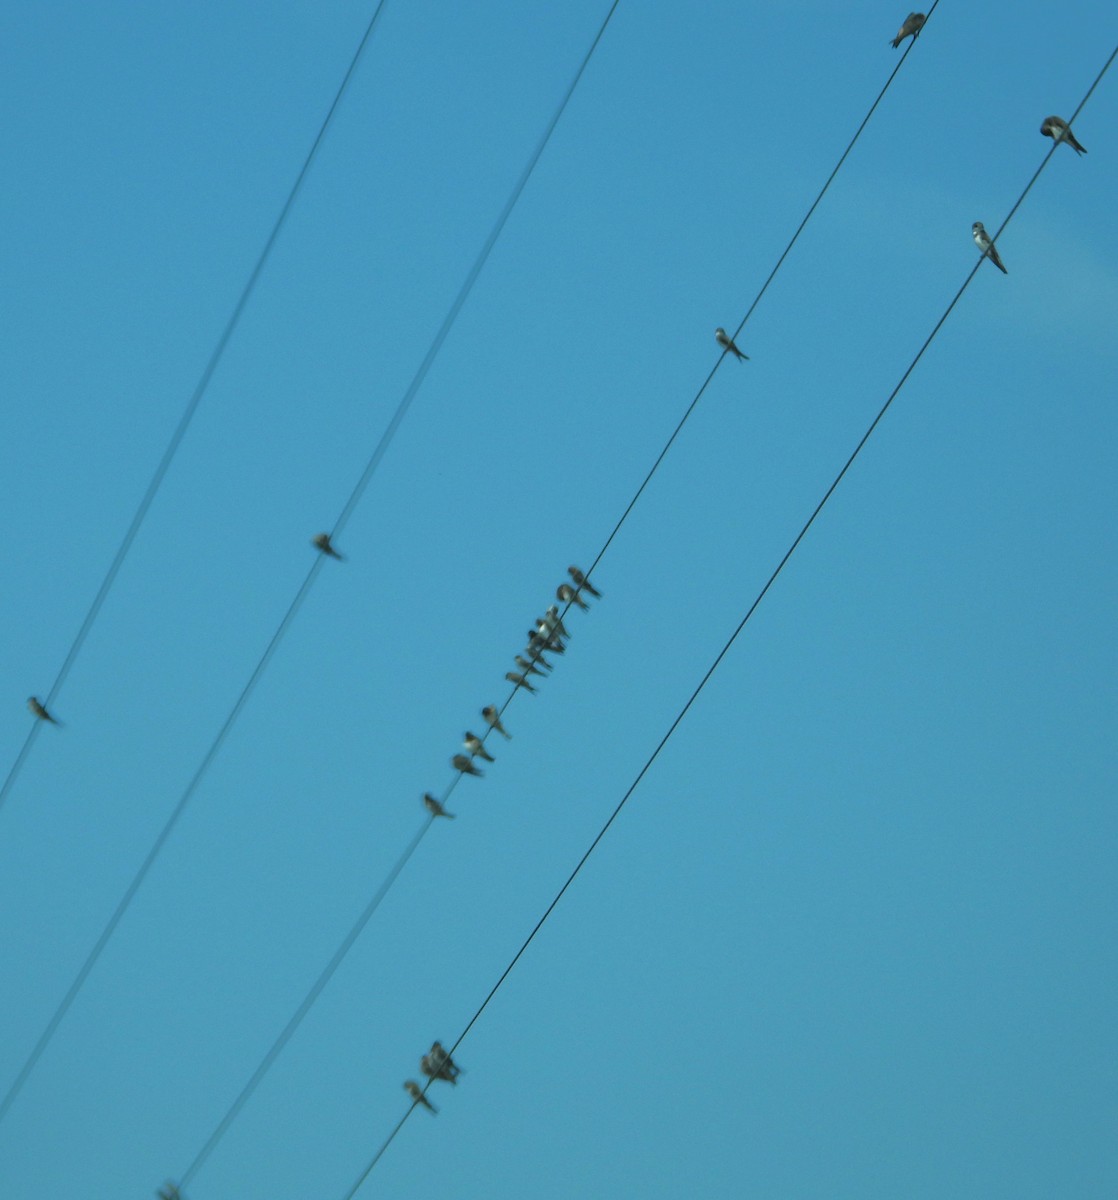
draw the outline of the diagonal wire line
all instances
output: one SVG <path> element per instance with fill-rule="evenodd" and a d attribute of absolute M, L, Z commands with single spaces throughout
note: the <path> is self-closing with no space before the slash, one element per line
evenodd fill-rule
<path fill-rule="evenodd" d="M 843 165 L 875 111 L 889 89 L 938 5 L 939 0 L 934 0 L 928 11 L 924 27 L 909 43 L 852 137 L 782 253 L 735 330 L 733 337 L 737 339 Z M 651 467 L 587 571 L 589 575 L 598 564 L 629 516 L 712 381 L 725 356 L 724 350 L 703 382 Z"/>
<path fill-rule="evenodd" d="M 948 318 L 986 258 L 983 254 L 974 265 L 859 441 L 707 670 L 610 815 L 449 1050 L 451 1057 L 486 1009 L 559 903 L 656 760 L 787 564 L 883 419 L 899 393 Z M 343 1200 L 351 1200 L 387 1150 L 419 1102 L 413 1102 L 387 1136 L 364 1169 L 344 1195 Z M 1026 198 L 1060 143 L 1055 141 L 999 227 L 994 239 L 1001 234 Z M 1069 120 L 1069 126 L 1073 123 L 1118 54 L 1117 45 Z M 433 1081 L 423 1089 L 424 1095 Z"/>
<path fill-rule="evenodd" d="M 102 932 L 0 1104 L 1 1121 L 38 1062 L 112 936 L 205 774 L 209 769 L 307 595 L 324 560 L 320 554 L 315 561 L 241 693 L 195 773 Z M 351 515 L 480 274 L 587 67 L 620 0 L 614 0 L 559 105 L 492 228 L 438 332 L 334 527 L 337 532 Z M 283 1031 L 244 1093 L 240 1095 L 190 1169 L 191 1175 L 197 1171 L 256 1086 L 321 991 L 429 828 L 428 820 L 390 872 L 388 878 L 303 1002 L 307 1008 L 293 1017 L 291 1027 Z"/>
<path fill-rule="evenodd" d="M 253 293 L 267 261 L 293 206 L 385 5 L 386 0 L 379 1 L 260 254 L 213 350 L 105 575 L 46 697 L 46 708 L 50 709 L 94 625 L 182 442 Z M 0 789 L 1 808 L 34 744 L 41 722 L 35 721 Z"/>
<path fill-rule="evenodd" d="M 574 79 L 509 198 L 430 347 L 336 523 L 331 536 L 336 536 L 350 517 L 411 404 L 503 228 L 606 29 L 620 0 L 614 0 Z M 289 1041 L 346 956 L 434 822 L 434 816 L 426 821 L 390 870 L 384 882 L 361 913 L 292 1016 L 264 1056 L 211 1135 L 179 1180 L 184 1188 L 194 1178 Z M 735 337 L 743 328 L 813 214 L 917 41 L 914 37 L 889 76 L 737 328 Z M 592 564 L 598 564 L 674 441 L 717 369 L 717 363 Z M 458 772 L 440 797 L 444 804 L 462 777 Z M 499 710 L 502 715 L 519 688 L 514 687 Z M 934 0 L 928 14 L 929 18 L 940 0 Z M 569 602 L 562 612 L 565 617 L 571 606 Z"/>

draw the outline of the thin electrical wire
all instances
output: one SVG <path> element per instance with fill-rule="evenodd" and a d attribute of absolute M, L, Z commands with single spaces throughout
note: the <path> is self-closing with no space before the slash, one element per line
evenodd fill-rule
<path fill-rule="evenodd" d="M 609 830 L 765 597 L 866 445 L 921 359 L 954 309 L 977 272 L 986 261 L 986 255 L 980 255 L 961 285 L 855 447 L 746 611 L 744 615 L 616 806 L 449 1050 L 451 1057 L 480 1018 Z M 341 1200 L 351 1200 L 385 1153 L 417 1105 L 413 1101 Z M 992 238 L 995 243 L 1026 198 L 1060 143 L 1055 141 Z M 1118 55 L 1117 45 L 1068 121 L 1071 126 Z"/>
<path fill-rule="evenodd" d="M 735 330 L 733 340 L 737 340 L 748 321 L 797 241 L 905 62 L 938 5 L 939 0 L 934 0 L 926 15 L 925 24 L 907 46 L 814 200 Z M 724 350 L 704 380 L 651 467 L 586 572 L 591 574 L 609 548 L 684 427 L 722 364 L 728 351 Z"/>
<path fill-rule="evenodd" d="M 319 555 L 205 756 L 103 930 L 0 1104 L 0 1121 L 5 1116 L 48 1045 L 108 943 L 186 807 L 215 758 L 304 600 L 325 558 Z M 613 0 L 586 54 L 482 246 L 435 337 L 332 530 L 331 538 L 335 537 L 352 514 L 465 303 L 571 99 L 621 0 Z M 387 879 L 319 977 L 290 1023 L 283 1031 L 187 1172 L 192 1176 L 197 1172 L 306 1014 L 430 827 L 429 820 L 387 875 Z M 458 783 L 458 775 L 444 794 L 444 800 Z"/>
<path fill-rule="evenodd" d="M 75 637 L 46 698 L 46 708 L 51 708 L 103 606 L 204 396 L 255 288 L 273 248 L 285 223 L 387 1 L 380 0 L 377 5 L 261 252 L 214 348 L 152 477 L 120 545 Z M 35 721 L 0 789 L 1 808 L 35 742 L 41 722 Z"/>
<path fill-rule="evenodd" d="M 337 536 L 354 509 L 413 400 L 533 170 L 620 1 L 615 0 L 556 113 L 510 197 L 429 350 L 382 436 L 331 534 Z M 387 879 L 357 919 L 297 1009 L 199 1153 L 179 1179 L 187 1187 L 297 1029 L 380 904 L 434 822 L 428 820 L 388 873 Z M 917 40 L 913 38 L 871 105 L 738 326 L 734 337 L 740 334 L 858 140 Z M 712 379 L 722 359 L 718 360 L 590 567 L 597 566 Z M 439 799 L 444 804 L 462 777 L 458 772 Z M 519 688 L 514 687 L 499 710 L 503 714 Z M 929 19 L 940 1 L 935 0 L 927 15 Z M 571 606 L 568 602 L 561 615 L 565 617 Z"/>

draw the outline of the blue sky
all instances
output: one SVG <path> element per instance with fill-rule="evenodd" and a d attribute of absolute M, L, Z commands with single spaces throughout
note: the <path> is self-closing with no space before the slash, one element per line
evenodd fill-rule
<path fill-rule="evenodd" d="M 704 1192 L 767 1197 L 1111 1197 L 1115 1182 L 1115 536 L 1116 359 L 1118 79 L 1110 72 L 1074 126 L 1087 155 L 1060 148 L 998 244 L 1009 276 L 984 265 L 847 479 L 551 919 L 460 1047 L 461 1084 L 432 1089 L 441 1114 L 414 1113 L 359 1195 L 551 1196 Z M 679 5 L 620 5 L 568 111 L 388 454 L 276 656 L 101 960 L 0 1129 L 0 1176 L 10 1197 L 146 1195 L 187 1166 L 423 819 L 421 793 L 445 789 L 462 733 L 508 694 L 503 675 L 570 564 L 591 562 L 718 354 L 712 328 L 736 326 L 896 60 L 888 42 L 906 13 L 877 4 Z M 463 781 L 338 974 L 188 1191 L 189 1198 L 343 1196 L 407 1106 L 401 1085 L 433 1038 L 454 1041 L 659 741 L 973 265 L 972 221 L 996 229 L 1048 149 L 1041 119 L 1073 111 L 1118 39 L 1112 14 L 1098 3 L 985 5 L 980 13 L 945 0 L 740 339 L 750 363 L 726 362 L 595 574 L 605 599 L 571 618 L 571 648 L 536 697 L 516 696 L 486 779 Z M 309 537 L 335 520 L 608 7 L 389 2 L 272 259 L 56 708 L 66 728 L 43 730 L 0 815 L 0 1080 L 7 1088 L 203 757 L 314 559 Z M 0 762 L 6 772 L 27 735 L 26 695 L 46 693 L 268 232 L 370 15 L 368 3 L 156 7 L 110 2 L 13 8 L 3 48 L 5 436 L 0 442 L 5 561 Z"/>

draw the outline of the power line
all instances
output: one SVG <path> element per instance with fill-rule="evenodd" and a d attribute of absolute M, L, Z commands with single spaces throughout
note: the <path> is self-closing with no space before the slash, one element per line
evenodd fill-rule
<path fill-rule="evenodd" d="M 209 769 L 289 627 L 322 566 L 323 556 L 318 556 L 216 736 L 141 865 L 0 1104 L 0 1121 L 3 1119 L 41 1057 L 112 936 L 205 774 Z M 489 233 L 437 333 L 334 526 L 331 537 L 341 530 L 357 505 L 467 299 L 583 75 L 620 1 L 613 1 L 577 71 Z M 379 892 L 351 933 L 304 1001 L 308 1010 L 384 896 Z M 214 1146 L 260 1080 L 255 1075 L 210 1139 Z M 264 1075 L 306 1012 L 296 1014 L 289 1032 L 285 1030 L 266 1056 L 259 1077 Z M 385 894 L 427 830 L 429 822 L 390 872 Z M 189 1170 L 194 1174 L 213 1147 L 208 1143 Z"/>
<path fill-rule="evenodd" d="M 803 540 L 884 417 L 902 388 L 946 321 L 986 258 L 982 254 L 972 268 L 861 438 L 705 673 L 610 815 L 449 1050 L 451 1057 L 478 1020 L 559 903 L 680 724 Z M 405 1112 L 342 1199 L 351 1200 L 384 1154 L 416 1107 L 414 1102 Z M 1022 204 L 1060 143 L 1055 138 L 1051 147 L 994 235 L 995 242 Z M 1117 45 L 1068 121 L 1071 126 L 1118 55 Z"/>
<path fill-rule="evenodd" d="M 335 114 L 387 0 L 379 1 L 260 254 L 190 397 L 181 417 L 141 499 L 140 503 L 46 697 L 45 705 L 49 709 L 62 687 L 93 626 L 171 465 L 241 318 Z M 35 721 L 0 789 L 1 808 L 35 742 L 42 722 Z"/>
<path fill-rule="evenodd" d="M 433 823 L 433 817 L 426 822 L 390 870 L 387 877 L 348 932 L 296 1010 L 179 1181 L 184 1188 L 195 1177 L 297 1029 L 346 956 Z M 351 514 L 412 401 L 532 171 L 620 1 L 615 0 L 558 109 L 526 167 L 411 384 L 404 395 L 334 528 L 335 535 Z M 912 40 L 882 87 L 734 333 L 739 334 L 776 275 L 892 83 L 916 40 Z M 593 562 L 596 567 L 639 498 L 718 369 L 715 365 Z M 443 804 L 462 777 L 458 773 L 440 796 Z M 500 709 L 502 715 L 518 690 L 514 687 Z M 935 0 L 928 14 L 929 18 L 940 1 Z M 562 616 L 572 607 L 568 602 Z"/>

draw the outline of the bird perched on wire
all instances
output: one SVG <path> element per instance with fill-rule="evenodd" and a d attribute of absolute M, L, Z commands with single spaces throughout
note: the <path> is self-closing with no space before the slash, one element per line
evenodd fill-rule
<path fill-rule="evenodd" d="M 566 649 L 561 640 L 556 636 L 548 635 L 538 628 L 528 630 L 528 640 L 527 653 L 534 659 L 544 652 L 564 654 Z"/>
<path fill-rule="evenodd" d="M 436 1059 L 433 1053 L 422 1057 L 420 1061 L 420 1068 L 423 1074 L 432 1079 L 441 1079 L 456 1085 L 457 1078 L 456 1073 L 448 1070 L 443 1062 Z"/>
<path fill-rule="evenodd" d="M 488 705 L 481 710 L 481 714 L 489 726 L 493 729 L 502 734 L 505 739 L 511 740 L 511 736 L 504 727 L 500 719 L 500 716 L 496 707 L 492 705 Z"/>
<path fill-rule="evenodd" d="M 567 583 L 561 583 L 557 589 L 556 594 L 557 599 L 562 603 L 567 604 L 574 604 L 584 611 L 589 611 L 589 605 L 584 601 L 576 590 Z"/>
<path fill-rule="evenodd" d="M 465 755 L 457 754 L 452 757 L 451 762 L 452 766 L 459 772 L 477 777 L 483 777 L 484 773 L 472 763 L 470 759 Z"/>
<path fill-rule="evenodd" d="M 583 572 L 576 566 L 568 566 L 568 572 L 576 585 L 580 588 L 588 592 L 596 598 L 601 598 L 602 594 L 589 581 Z"/>
<path fill-rule="evenodd" d="M 60 723 L 34 695 L 28 698 L 27 704 L 29 709 L 39 720 L 61 726 L 61 721 Z"/>
<path fill-rule="evenodd" d="M 437 1114 L 438 1110 L 425 1096 L 422 1089 L 418 1083 L 409 1079 L 403 1085 L 415 1104 L 421 1104 L 434 1114 Z"/>
<path fill-rule="evenodd" d="M 515 658 L 516 665 L 526 674 L 533 674 L 542 677 L 546 675 L 545 671 L 539 669 L 535 662 L 528 660 L 522 655 L 517 655 Z M 543 662 L 544 667 L 549 665 L 545 662 Z"/>
<path fill-rule="evenodd" d="M 323 555 L 336 559 L 340 561 L 344 561 L 343 556 L 333 547 L 330 535 L 326 531 L 318 534 L 312 539 L 312 543 Z"/>
<path fill-rule="evenodd" d="M 558 613 L 558 606 L 553 604 L 546 611 L 544 617 L 537 623 L 540 631 L 552 635 L 558 634 L 563 639 L 569 638 L 569 633 Z"/>
<path fill-rule="evenodd" d="M 438 799 L 429 793 L 425 793 L 423 799 L 424 806 L 433 817 L 445 817 L 451 819 L 455 819 L 455 814 L 450 814 L 443 806 Z"/>
<path fill-rule="evenodd" d="M 443 1047 L 440 1042 L 434 1041 L 429 1054 L 430 1061 L 438 1073 L 438 1077 L 454 1082 L 462 1071 L 454 1062 L 450 1055 Z"/>
<path fill-rule="evenodd" d="M 894 49 L 898 48 L 901 42 L 908 36 L 912 36 L 914 40 L 916 35 L 923 26 L 926 20 L 925 14 L 913 12 L 906 17 L 896 36 L 891 43 Z"/>
<path fill-rule="evenodd" d="M 716 342 L 727 352 L 732 353 L 739 361 L 744 360 L 748 360 L 748 356 L 741 352 L 733 339 L 726 332 L 722 327 L 718 327 L 715 331 Z"/>
<path fill-rule="evenodd" d="M 995 266 L 1004 273 L 1008 273 L 1002 262 L 995 246 L 981 222 L 975 222 L 972 226 L 972 233 L 974 241 L 985 256 L 989 257 Z"/>
<path fill-rule="evenodd" d="M 494 758 L 485 748 L 481 739 L 471 732 L 466 730 L 463 744 L 470 754 L 481 758 L 488 762 L 495 762 Z"/>
<path fill-rule="evenodd" d="M 179 1187 L 173 1183 L 169 1182 L 155 1192 L 159 1200 L 181 1200 L 181 1193 Z"/>
<path fill-rule="evenodd" d="M 519 688 L 523 688 L 533 694 L 537 694 L 537 689 L 533 687 L 525 676 L 514 672 L 507 672 L 505 676 L 506 680 L 512 683 Z"/>
<path fill-rule="evenodd" d="M 1047 116 L 1040 127 L 1040 132 L 1044 135 L 1052 138 L 1057 145 L 1062 141 L 1069 145 L 1079 155 L 1087 153 L 1086 149 L 1079 143 L 1072 133 L 1067 122 L 1058 116 Z"/>

